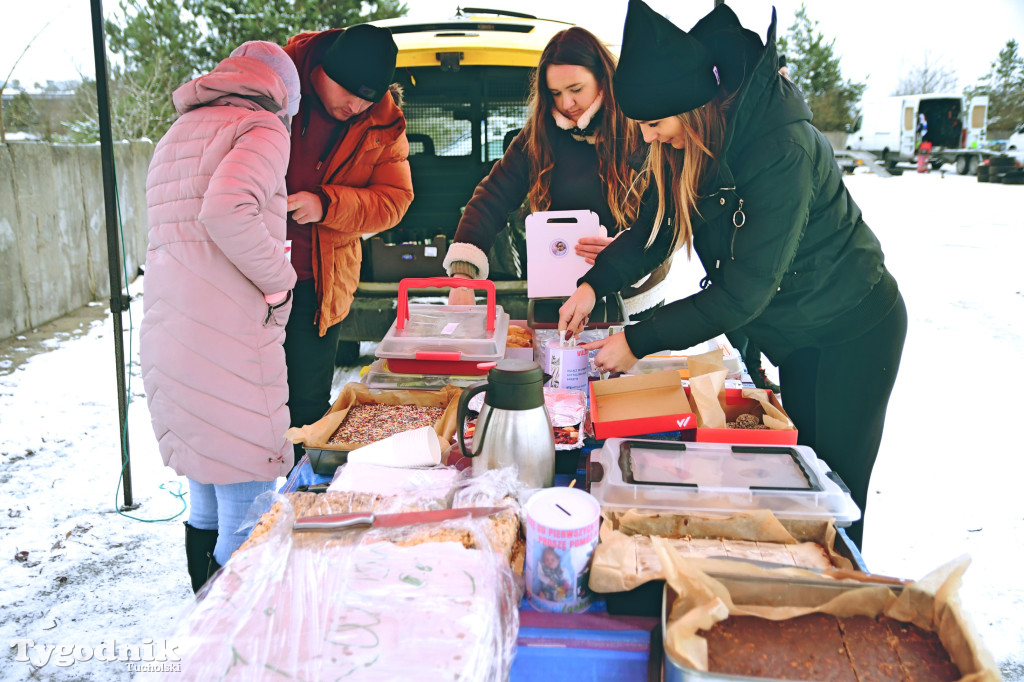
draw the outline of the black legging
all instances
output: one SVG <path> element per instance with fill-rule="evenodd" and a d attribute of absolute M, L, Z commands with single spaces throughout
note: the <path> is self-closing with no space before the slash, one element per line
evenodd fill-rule
<path fill-rule="evenodd" d="M 858 506 L 865 514 L 870 476 L 879 449 L 887 406 L 896 377 L 907 332 L 907 313 L 903 297 L 899 296 L 895 306 L 879 323 L 857 338 L 835 346 L 807 348 L 794 352 L 779 366 L 781 383 L 785 388 L 783 400 L 784 408 L 799 430 L 798 443 L 811 447 L 845 482 Z M 849 536 L 860 548 L 863 534 L 863 518 L 847 529 Z"/>
<path fill-rule="evenodd" d="M 293 306 L 286 328 L 285 348 L 289 393 L 289 406 L 292 426 L 302 426 L 314 423 L 324 415 L 330 407 L 330 397 L 334 374 L 334 363 L 340 332 L 340 323 L 328 328 L 325 336 L 320 337 L 318 326 L 314 320 L 319 306 L 313 279 L 298 282 L 293 291 Z M 296 464 L 305 452 L 303 446 L 296 444 L 294 450 Z"/>

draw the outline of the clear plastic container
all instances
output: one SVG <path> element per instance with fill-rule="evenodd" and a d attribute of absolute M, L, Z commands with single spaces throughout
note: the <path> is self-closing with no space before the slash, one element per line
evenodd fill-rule
<path fill-rule="evenodd" d="M 447 278 L 429 278 L 424 280 L 409 279 L 400 281 L 397 318 L 377 347 L 375 356 L 388 360 L 389 370 L 401 374 L 448 374 L 479 375 L 486 374 L 488 368 L 477 366 L 483 363 L 497 362 L 504 357 L 510 316 L 494 303 L 494 284 L 488 281 Z M 477 288 L 487 289 L 488 302 L 486 306 L 413 304 L 408 303 L 408 288 L 419 286 L 461 286 Z"/>
<path fill-rule="evenodd" d="M 723 334 L 714 339 L 690 348 L 682 350 L 666 350 L 651 354 L 639 359 L 635 366 L 630 370 L 629 374 L 641 374 L 672 369 L 676 370 L 688 369 L 688 356 L 702 354 L 722 347 L 723 353 L 723 363 L 728 371 L 727 379 L 741 380 L 744 375 L 744 367 L 739 353 L 728 341 Z"/>
<path fill-rule="evenodd" d="M 601 503 L 604 509 L 627 510 L 632 508 L 678 512 L 731 513 L 765 508 L 781 519 L 833 520 L 836 526 L 847 526 L 860 518 L 861 513 L 842 481 L 809 447 L 794 445 L 775 446 L 710 443 L 686 443 L 636 439 L 608 438 L 601 449 L 591 455 L 591 492 Z"/>
<path fill-rule="evenodd" d="M 369 366 L 362 378 L 362 382 L 370 389 L 393 390 L 439 390 L 449 384 L 464 388 L 469 386 L 481 380 L 481 376 L 466 375 L 424 374 L 410 374 L 394 373 L 390 371 L 386 360 L 378 359 Z"/>

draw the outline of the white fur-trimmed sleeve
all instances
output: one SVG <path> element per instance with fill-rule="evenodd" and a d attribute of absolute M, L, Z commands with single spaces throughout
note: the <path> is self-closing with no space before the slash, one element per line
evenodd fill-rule
<path fill-rule="evenodd" d="M 489 272 L 489 265 L 487 254 L 478 247 L 470 243 L 464 242 L 453 242 L 450 246 L 442 264 L 450 276 L 452 262 L 461 261 L 467 262 L 478 268 L 478 279 L 487 279 Z"/>

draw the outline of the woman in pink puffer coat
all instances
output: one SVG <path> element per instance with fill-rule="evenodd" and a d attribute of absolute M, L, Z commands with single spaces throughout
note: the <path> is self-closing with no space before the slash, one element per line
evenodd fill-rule
<path fill-rule="evenodd" d="M 142 372 L 154 429 L 165 464 L 190 480 L 191 512 L 186 526 L 186 555 L 193 587 L 196 591 L 246 538 L 237 531 L 256 495 L 273 488 L 276 478 L 290 471 L 293 449 L 283 436 L 289 425 L 288 394 L 283 344 L 296 276 L 285 251 L 286 209 L 285 173 L 288 165 L 290 115 L 298 109 L 299 79 L 291 59 L 275 44 L 256 41 L 244 44 L 210 72 L 176 89 L 172 98 L 180 116 L 156 146 L 147 179 L 149 233 L 140 352 Z"/>

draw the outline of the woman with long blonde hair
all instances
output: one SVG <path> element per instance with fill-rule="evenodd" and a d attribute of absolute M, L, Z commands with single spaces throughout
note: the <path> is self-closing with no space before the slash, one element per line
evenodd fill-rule
<path fill-rule="evenodd" d="M 580 27 L 570 27 L 552 37 L 542 54 L 532 82 L 529 119 L 485 179 L 478 185 L 466 208 L 444 262 L 449 275 L 485 279 L 489 276 L 488 253 L 500 231 L 508 225 L 508 216 L 527 200 L 529 211 L 590 210 L 596 213 L 610 236 L 581 239 L 574 251 L 591 262 L 621 231 L 629 227 L 638 217 L 642 186 L 637 181 L 637 172 L 630 159 L 643 145 L 637 125 L 625 117 L 615 101 L 613 79 L 616 59 L 594 34 Z M 663 302 L 662 284 L 670 263 L 665 262 L 637 287 L 627 284 L 620 288 L 629 314 L 634 316 Z M 472 291 L 455 288 L 449 296 L 452 304 L 472 304 Z"/>
<path fill-rule="evenodd" d="M 799 443 L 811 446 L 847 484 L 862 511 L 866 504 L 869 477 L 879 448 L 886 408 L 896 378 L 907 330 L 907 311 L 895 279 L 887 270 L 880 245 L 848 192 L 828 141 L 810 124 L 811 114 L 798 89 L 778 72 L 774 17 L 765 43 L 741 25 L 727 5 L 719 5 L 687 34 L 638 0 L 629 0 L 621 56 L 614 81 L 620 106 L 628 117 L 639 122 L 644 139 L 651 144 L 645 168 L 651 187 L 636 224 L 603 252 L 560 311 L 559 330 L 578 332 L 598 297 L 638 277 L 676 249 L 696 250 L 707 274 L 698 293 L 664 306 L 648 319 L 584 347 L 601 349 L 594 360 L 601 370 L 627 372 L 642 356 L 668 348 L 686 349 L 724 333 L 742 332 L 779 368 L 786 410 L 799 430 Z M 863 524 L 855 523 L 848 532 L 860 544 Z"/>

